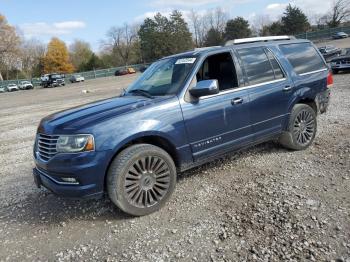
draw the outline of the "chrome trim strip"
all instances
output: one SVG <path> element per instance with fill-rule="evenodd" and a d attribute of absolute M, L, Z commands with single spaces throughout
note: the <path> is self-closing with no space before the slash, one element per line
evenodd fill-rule
<path fill-rule="evenodd" d="M 270 81 L 257 84 L 253 85 L 246 86 L 238 88 L 231 89 L 226 91 L 220 92 L 217 94 L 206 96 L 200 97 L 199 100 L 205 99 L 217 96 L 228 94 L 243 90 L 250 89 L 252 88 L 261 86 L 276 83 L 281 82 L 287 80 L 286 78 L 280 78 L 282 79 L 278 79 Z"/>
<path fill-rule="evenodd" d="M 313 71 L 300 74 L 297 75 L 302 76 L 303 76 L 312 74 L 325 71 L 329 70 L 326 68 L 322 68 L 324 69 L 321 69 Z"/>

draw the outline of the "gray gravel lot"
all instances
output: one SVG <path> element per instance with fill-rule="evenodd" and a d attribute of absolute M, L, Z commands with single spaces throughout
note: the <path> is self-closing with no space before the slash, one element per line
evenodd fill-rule
<path fill-rule="evenodd" d="M 108 199 L 83 201 L 62 199 L 34 186 L 31 174 L 33 165 L 32 148 L 37 125 L 41 118 L 50 113 L 70 107 L 116 95 L 137 76 L 126 76 L 100 79 L 53 89 L 40 89 L 0 94 L 0 162 L 0 261 L 152 261 L 306 261 L 350 261 L 350 74 L 335 75 L 335 85 L 332 92 L 332 100 L 328 113 L 319 117 L 318 134 L 313 145 L 305 151 L 297 152 L 287 151 L 272 141 L 231 155 L 180 175 L 177 187 L 171 200 L 162 210 L 149 216 L 134 218 L 121 213 Z M 85 89 L 90 90 L 86 95 L 81 91 Z"/>

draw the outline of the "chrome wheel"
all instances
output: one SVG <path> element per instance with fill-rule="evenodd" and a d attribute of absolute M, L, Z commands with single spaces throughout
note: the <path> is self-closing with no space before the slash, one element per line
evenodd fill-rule
<path fill-rule="evenodd" d="M 294 128 L 293 132 L 296 140 L 299 144 L 304 146 L 305 145 L 309 144 L 312 140 L 314 135 L 315 129 L 315 120 L 313 116 L 310 112 L 306 110 L 303 110 L 299 112 L 299 113 L 296 117 L 294 123 Z"/>
<path fill-rule="evenodd" d="M 149 207 L 154 205 L 161 201 L 168 191 L 170 183 L 170 170 L 169 166 L 166 161 L 159 157 L 153 156 L 144 156 L 138 158 L 131 164 L 125 177 L 124 189 L 127 200 L 130 204 L 136 207 L 141 208 Z"/>

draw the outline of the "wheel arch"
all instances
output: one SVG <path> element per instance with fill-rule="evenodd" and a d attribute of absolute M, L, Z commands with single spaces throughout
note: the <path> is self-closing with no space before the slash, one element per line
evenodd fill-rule
<path fill-rule="evenodd" d="M 148 144 L 156 146 L 162 149 L 168 153 L 173 160 L 176 167 L 177 168 L 179 168 L 181 163 L 178 155 L 176 150 L 176 146 L 170 141 L 170 139 L 157 133 L 158 134 L 146 134 L 135 136 L 119 144 L 118 146 L 114 151 L 112 157 L 110 158 L 107 166 L 104 173 L 104 188 L 106 188 L 106 179 L 107 175 L 106 175 L 113 161 L 118 155 L 118 154 L 126 148 L 132 145 L 139 144 Z"/>

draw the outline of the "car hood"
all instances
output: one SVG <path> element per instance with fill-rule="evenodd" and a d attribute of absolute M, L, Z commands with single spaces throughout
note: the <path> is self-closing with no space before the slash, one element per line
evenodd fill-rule
<path fill-rule="evenodd" d="M 117 97 L 99 101 L 76 107 L 55 113 L 42 119 L 38 129 L 38 133 L 53 134 L 61 133 L 62 134 L 78 132 L 85 128 L 119 115 L 125 114 L 143 107 L 154 104 L 169 98 L 170 97 L 157 97 L 152 99 L 138 96 L 125 96 L 121 97 Z"/>

